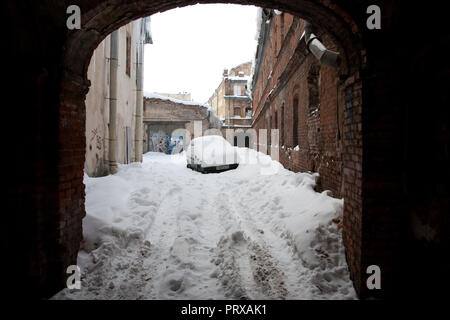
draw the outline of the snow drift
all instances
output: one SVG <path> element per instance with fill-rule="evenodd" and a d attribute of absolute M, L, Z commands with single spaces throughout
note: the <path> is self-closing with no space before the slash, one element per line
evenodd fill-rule
<path fill-rule="evenodd" d="M 342 218 L 343 200 L 331 198 L 326 192 L 318 193 L 314 191 L 317 174 L 293 173 L 265 155 L 250 149 L 230 147 L 238 154 L 241 161 L 237 169 L 219 174 L 203 175 L 186 168 L 186 155 L 145 154 L 143 163 L 120 166 L 117 175 L 100 178 L 85 177 L 87 215 L 83 222 L 84 242 L 78 257 L 78 263 L 82 270 L 82 289 L 78 291 L 63 290 L 54 299 L 352 299 L 356 298 L 345 260 L 340 223 Z M 277 169 L 275 174 L 263 174 L 261 168 L 269 165 Z"/>

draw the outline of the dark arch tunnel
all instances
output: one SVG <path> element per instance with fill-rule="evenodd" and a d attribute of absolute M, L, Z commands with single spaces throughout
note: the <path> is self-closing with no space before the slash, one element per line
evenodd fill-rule
<path fill-rule="evenodd" d="M 447 224 L 443 211 L 448 208 L 449 182 L 448 155 L 448 102 L 443 87 L 448 89 L 448 73 L 441 71 L 434 83 L 442 89 L 431 100 L 420 88 L 432 89 L 426 78 L 435 76 L 428 62 L 450 44 L 448 34 L 440 24 L 444 10 L 387 0 L 376 1 L 383 13 L 382 29 L 373 31 L 366 28 L 367 8 L 372 1 L 267 0 L 187 1 L 177 0 L 144 1 L 121 0 L 69 1 L 7 1 L 2 3 L 2 23 L 9 32 L 6 36 L 8 62 L 5 68 L 10 80 L 5 88 L 5 119 L 18 119 L 19 127 L 5 130 L 6 144 L 10 156 L 6 158 L 7 210 L 3 222 L 2 247 L 8 262 L 2 265 L 3 274 L 8 274 L 7 286 L 12 292 L 25 291 L 31 297 L 49 297 L 65 286 L 66 268 L 75 263 L 81 237 L 81 222 L 84 215 L 84 186 L 82 182 L 85 146 L 85 116 L 84 99 L 89 87 L 86 72 L 93 50 L 109 33 L 135 19 L 172 8 L 199 3 L 225 3 L 249 4 L 286 11 L 311 22 L 323 33 L 330 34 L 344 55 L 344 62 L 339 74 L 343 90 L 348 98 L 346 116 L 350 119 L 345 134 L 344 172 L 350 172 L 345 178 L 344 240 L 348 263 L 359 297 L 387 297 L 403 291 L 417 268 L 404 275 L 406 261 L 413 261 L 414 248 L 423 246 L 409 239 L 409 214 L 419 208 L 425 218 L 432 209 L 444 233 Z M 411 142 L 422 119 L 411 109 L 420 103 L 432 102 L 441 121 L 434 122 L 431 115 L 421 138 Z M 366 267 L 373 264 L 380 265 L 383 275 L 383 289 L 377 292 L 369 291 L 366 286 Z M 74 3 L 82 8 L 82 30 L 69 32 L 66 27 L 66 8 Z M 442 178 L 419 184 L 413 177 L 415 165 L 440 169 Z M 436 244 L 425 244 L 424 257 L 436 260 L 437 271 L 447 268 L 426 246 L 432 246 L 433 251 L 448 247 L 448 241 L 444 237 Z M 435 147 L 431 157 L 421 156 L 419 162 L 414 152 L 416 144 L 429 141 Z M 429 189 L 440 191 L 432 192 L 419 203 L 411 199 L 411 189 L 418 193 Z M 426 28 L 410 30 L 410 17 L 419 17 Z M 356 162 L 362 165 L 361 176 L 352 176 L 351 171 Z M 449 70 L 448 62 L 435 67 Z M 417 88 L 411 95 L 410 88 Z"/>

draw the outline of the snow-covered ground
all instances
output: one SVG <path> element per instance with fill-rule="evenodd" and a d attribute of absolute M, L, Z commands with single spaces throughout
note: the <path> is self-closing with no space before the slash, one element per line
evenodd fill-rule
<path fill-rule="evenodd" d="M 53 299 L 355 299 L 356 295 L 351 283 L 345 260 L 340 227 L 343 201 L 313 191 L 316 175 L 290 172 L 267 156 L 250 149 L 239 148 L 241 163 L 238 169 L 218 174 L 202 174 L 186 168 L 186 154 L 172 156 L 150 152 L 144 156 L 144 162 L 120 166 L 118 174 L 100 178 L 85 177 L 87 215 L 83 222 L 84 242 L 77 261 L 82 271 L 82 288 L 78 291 L 63 290 Z"/>

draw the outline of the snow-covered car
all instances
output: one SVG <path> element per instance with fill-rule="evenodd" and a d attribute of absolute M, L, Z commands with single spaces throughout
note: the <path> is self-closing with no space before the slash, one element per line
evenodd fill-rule
<path fill-rule="evenodd" d="M 236 148 L 234 147 L 226 140 L 222 136 L 212 135 L 210 136 L 203 136 L 192 140 L 186 152 L 187 162 L 187 167 L 194 170 L 204 173 L 217 173 L 229 170 L 236 169 L 239 165 L 239 159 Z"/>

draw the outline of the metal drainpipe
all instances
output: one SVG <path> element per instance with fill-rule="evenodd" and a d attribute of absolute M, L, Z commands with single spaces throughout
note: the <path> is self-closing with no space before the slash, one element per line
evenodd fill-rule
<path fill-rule="evenodd" d="M 341 61 L 340 54 L 337 52 L 332 51 L 327 49 L 317 37 L 314 33 L 315 29 L 311 23 L 306 22 L 305 29 L 305 40 L 309 51 L 323 64 L 337 68 L 340 66 Z"/>
<path fill-rule="evenodd" d="M 230 122 L 230 100 L 228 97 L 227 101 L 228 100 L 227 117 L 228 123 L 227 123 L 229 126 Z"/>
<path fill-rule="evenodd" d="M 110 86 L 109 99 L 110 103 L 109 118 L 109 169 L 111 174 L 117 173 L 117 161 L 116 157 L 117 137 L 117 82 L 118 60 L 118 29 L 111 34 L 110 41 Z"/>
<path fill-rule="evenodd" d="M 136 94 L 136 114 L 135 137 L 135 162 L 142 162 L 143 146 L 143 67 L 142 69 L 143 61 L 143 27 L 144 21 L 142 18 L 140 21 L 140 28 L 141 32 L 138 45 L 138 58 L 136 70 L 136 81 L 137 85 Z"/>

